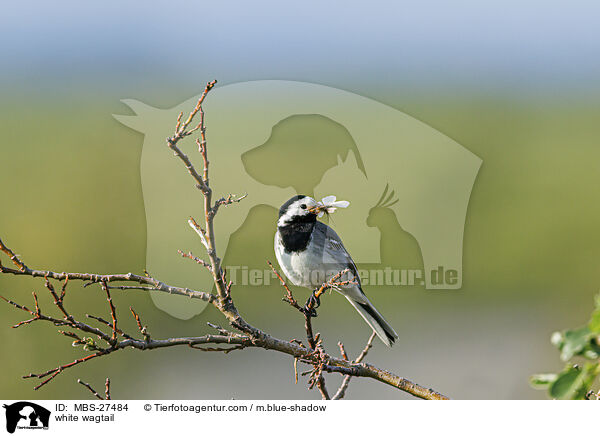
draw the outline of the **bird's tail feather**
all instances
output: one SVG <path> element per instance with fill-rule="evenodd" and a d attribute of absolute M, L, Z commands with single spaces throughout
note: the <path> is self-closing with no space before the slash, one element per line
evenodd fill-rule
<path fill-rule="evenodd" d="M 397 333 L 394 330 L 368 300 L 364 302 L 359 302 L 347 296 L 348 301 L 353 305 L 360 314 L 371 327 L 384 344 L 391 348 L 392 345 L 398 337 Z"/>

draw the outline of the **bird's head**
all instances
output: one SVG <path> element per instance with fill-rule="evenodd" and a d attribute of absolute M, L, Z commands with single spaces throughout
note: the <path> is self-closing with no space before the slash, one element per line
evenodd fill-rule
<path fill-rule="evenodd" d="M 317 216 L 324 211 L 325 206 L 321 204 L 311 197 L 303 195 L 296 195 L 284 203 L 279 210 L 278 226 L 282 227 L 291 224 L 316 222 Z"/>
<path fill-rule="evenodd" d="M 332 213 L 339 207 L 347 207 L 350 203 L 346 201 L 336 201 L 336 196 L 330 196 L 323 198 L 320 202 L 311 197 L 303 195 L 296 195 L 281 206 L 279 213 L 278 226 L 281 227 L 291 224 L 298 223 L 312 223 L 316 222 L 317 217 Z"/>

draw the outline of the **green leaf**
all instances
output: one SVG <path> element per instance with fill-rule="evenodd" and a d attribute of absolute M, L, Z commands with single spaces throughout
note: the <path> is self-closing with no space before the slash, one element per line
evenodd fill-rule
<path fill-rule="evenodd" d="M 570 360 L 572 357 L 581 353 L 589 342 L 591 334 L 590 329 L 586 326 L 585 326 L 578 329 L 568 330 L 564 333 L 564 342 L 560 348 L 561 352 L 561 358 L 564 362 Z"/>
<path fill-rule="evenodd" d="M 598 373 L 598 363 L 590 364 L 592 363 L 586 363 L 582 372 L 581 377 L 581 386 L 577 390 L 573 398 L 574 399 L 585 399 L 587 392 L 591 389 L 596 377 Z"/>
<path fill-rule="evenodd" d="M 549 385 L 556 381 L 559 375 L 555 374 L 536 374 L 531 376 L 529 381 L 531 386 L 536 389 L 548 389 Z"/>
<path fill-rule="evenodd" d="M 559 399 L 570 399 L 575 393 L 580 386 L 581 382 L 580 378 L 581 370 L 575 367 L 569 367 L 559 374 L 559 375 L 552 385 L 550 386 L 549 393 L 552 398 Z"/>
<path fill-rule="evenodd" d="M 94 339 L 90 337 L 84 337 L 83 340 L 84 346 L 83 344 L 83 349 L 86 351 L 94 351 L 98 349 L 98 348 Z"/>
<path fill-rule="evenodd" d="M 590 331 L 595 333 L 600 334 L 600 308 L 595 310 L 592 314 L 592 316 L 588 324 L 589 329 Z"/>
<path fill-rule="evenodd" d="M 550 385 L 549 393 L 552 398 L 559 399 L 583 399 L 588 390 L 591 388 L 598 373 L 598 363 L 587 363 L 582 367 L 569 366 L 559 374 L 556 380 Z"/>

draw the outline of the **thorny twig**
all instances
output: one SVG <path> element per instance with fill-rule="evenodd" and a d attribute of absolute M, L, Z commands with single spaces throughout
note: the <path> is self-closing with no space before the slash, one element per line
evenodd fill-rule
<path fill-rule="evenodd" d="M 189 253 L 183 257 L 189 257 L 205 267 L 212 276 L 217 294 L 167 285 L 148 274 L 107 274 L 54 272 L 29 268 L 19 257 L 0 240 L 0 250 L 8 256 L 16 268 L 5 267 L 0 262 L 0 273 L 43 278 L 56 306 L 61 314 L 60 318 L 49 316 L 42 312 L 34 292 L 35 311 L 5 298 L 1 298 L 16 308 L 26 312 L 33 317 L 12 326 L 16 328 L 33 322 L 42 321 L 69 328 L 74 331 L 59 331 L 64 335 L 73 339 L 73 344 L 91 353 L 68 363 L 40 373 L 26 375 L 25 378 L 37 378 L 41 380 L 35 390 L 48 383 L 65 370 L 99 357 L 108 355 L 127 348 L 146 350 L 177 346 L 183 346 L 227 353 L 231 351 L 251 347 L 273 350 L 292 356 L 296 369 L 298 361 L 311 365 L 309 386 L 318 386 L 324 399 L 329 397 L 324 382 L 323 373 L 337 373 L 350 377 L 369 377 L 421 398 L 430 399 L 448 399 L 443 395 L 374 366 L 361 362 L 369 348 L 372 338 L 363 352 L 353 363 L 344 356 L 340 359 L 326 353 L 319 335 L 313 335 L 311 320 L 316 314 L 320 296 L 328 289 L 335 289 L 353 282 L 340 280 L 346 271 L 342 271 L 315 291 L 304 307 L 300 306 L 280 275 L 275 271 L 287 293 L 285 300 L 304 315 L 309 348 L 295 340 L 287 341 L 276 338 L 246 322 L 237 310 L 231 295 L 232 282 L 228 282 L 216 250 L 214 219 L 221 206 L 227 206 L 246 198 L 229 195 L 213 202 L 209 178 L 209 168 L 204 111 L 202 105 L 207 95 L 217 81 L 212 81 L 207 84 L 196 105 L 184 121 L 182 112 L 178 117 L 174 134 L 167 139 L 167 145 L 182 162 L 203 195 L 204 219 L 202 226 L 192 218 L 188 221 L 199 236 L 206 249 L 209 261 L 201 261 Z M 131 310 L 143 340 L 138 340 L 118 327 L 118 316 L 110 293 L 110 289 L 163 292 L 201 299 L 213 305 L 239 334 L 211 324 L 219 333 L 192 337 L 179 337 L 163 339 L 152 339 L 136 311 Z M 84 287 L 99 283 L 105 293 L 112 319 L 108 321 L 94 315 L 87 316 L 100 322 L 109 332 L 91 326 L 78 320 L 64 306 L 67 284 L 75 280 L 84 281 Z M 198 130 L 201 138 L 196 142 L 203 161 L 202 172 L 197 171 L 189 157 L 182 152 L 177 143 Z M 63 282 L 60 294 L 56 292 L 50 279 Z M 200 118 L 196 127 L 189 128 L 197 114 Z M 110 398 L 109 381 L 107 380 L 105 398 Z M 91 336 L 78 336 L 74 330 Z M 210 347 L 221 344 L 227 348 Z M 126 286 L 123 282 L 133 283 Z"/>

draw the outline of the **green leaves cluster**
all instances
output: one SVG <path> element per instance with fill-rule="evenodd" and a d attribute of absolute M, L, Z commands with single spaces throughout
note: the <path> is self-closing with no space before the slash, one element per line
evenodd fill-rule
<path fill-rule="evenodd" d="M 537 374 L 532 376 L 530 380 L 532 387 L 539 389 L 547 389 L 549 396 L 555 399 L 586 399 L 600 372 L 600 293 L 595 300 L 595 309 L 588 324 L 579 328 L 554 333 L 551 338 L 551 343 L 558 348 L 561 360 L 568 362 L 565 368 L 559 374 Z M 574 358 L 580 360 L 580 364 L 573 363 Z"/>
<path fill-rule="evenodd" d="M 72 342 L 72 347 L 83 346 L 84 351 L 96 351 L 100 350 L 100 349 L 93 338 L 89 337 L 83 337 L 83 339 L 78 339 Z"/>

